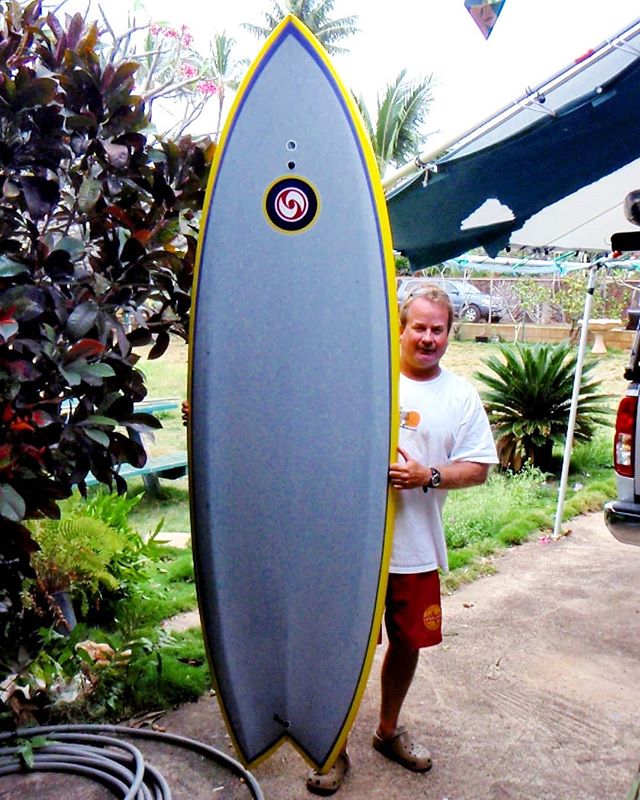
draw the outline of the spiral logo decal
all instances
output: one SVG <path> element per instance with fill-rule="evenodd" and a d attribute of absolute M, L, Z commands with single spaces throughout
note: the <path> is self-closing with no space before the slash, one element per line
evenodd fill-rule
<path fill-rule="evenodd" d="M 264 210 L 271 224 L 279 230 L 288 233 L 299 233 L 312 225 L 316 218 L 319 206 L 318 196 L 315 189 L 304 179 L 292 176 L 287 176 L 274 182 L 266 192 L 264 200 Z"/>
<path fill-rule="evenodd" d="M 286 221 L 296 221 L 304 218 L 308 212 L 309 204 L 308 198 L 303 192 L 296 188 L 286 187 L 278 192 L 275 198 L 274 207 L 275 212 L 280 219 Z"/>

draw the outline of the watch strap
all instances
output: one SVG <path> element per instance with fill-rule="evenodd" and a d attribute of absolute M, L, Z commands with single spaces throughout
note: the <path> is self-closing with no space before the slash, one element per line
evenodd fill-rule
<path fill-rule="evenodd" d="M 427 484 L 423 485 L 422 489 L 424 493 L 427 493 L 429 488 L 436 488 L 440 485 L 441 481 L 441 473 L 436 469 L 430 466 L 431 474 L 430 478 Z"/>

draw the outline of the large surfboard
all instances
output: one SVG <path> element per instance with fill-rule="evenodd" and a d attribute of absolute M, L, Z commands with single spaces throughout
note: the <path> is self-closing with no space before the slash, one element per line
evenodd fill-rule
<path fill-rule="evenodd" d="M 387 573 L 393 510 L 387 480 L 388 463 L 396 452 L 397 319 L 391 237 L 376 164 L 356 108 L 318 42 L 296 18 L 288 17 L 270 36 L 241 86 L 216 152 L 200 238 L 190 353 L 190 397 L 189 464 L 193 543 L 201 618 L 214 679 L 224 717 L 242 761 L 253 766 L 288 739 L 314 767 L 327 770 L 345 741 L 368 676 L 380 624 Z"/>

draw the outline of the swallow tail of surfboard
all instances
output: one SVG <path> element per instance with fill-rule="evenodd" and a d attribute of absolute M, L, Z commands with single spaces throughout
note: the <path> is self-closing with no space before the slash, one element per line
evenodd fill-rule
<path fill-rule="evenodd" d="M 190 358 L 190 489 L 194 556 L 203 630 L 222 711 L 242 761 L 253 766 L 287 739 L 318 769 L 327 769 L 342 748 L 363 693 L 378 636 L 387 574 L 393 509 L 387 482 L 388 462 L 395 454 L 397 360 L 394 268 L 386 209 L 375 162 L 356 108 L 317 41 L 296 18 L 288 17 L 272 34 L 244 79 L 216 153 L 206 202 L 199 249 Z"/>

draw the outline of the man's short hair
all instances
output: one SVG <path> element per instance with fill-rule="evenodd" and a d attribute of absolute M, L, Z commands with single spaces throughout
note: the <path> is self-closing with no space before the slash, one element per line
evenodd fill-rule
<path fill-rule="evenodd" d="M 450 331 L 454 320 L 454 311 L 453 306 L 449 297 L 445 290 L 439 285 L 426 283 L 418 289 L 410 293 L 403 303 L 400 309 L 400 322 L 402 329 L 406 325 L 408 309 L 416 298 L 423 298 L 428 301 L 441 306 L 446 307 L 448 315 L 448 325 L 447 330 Z"/>

